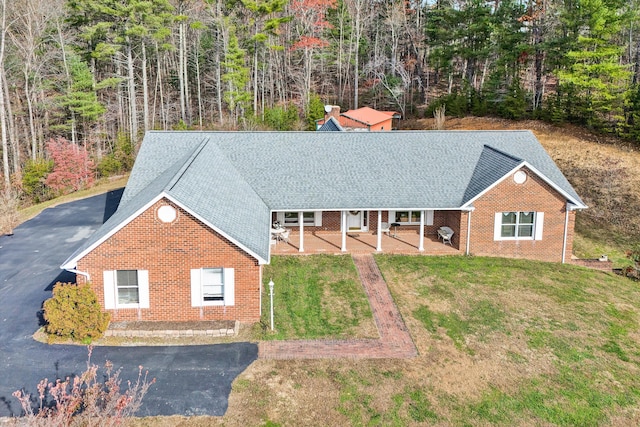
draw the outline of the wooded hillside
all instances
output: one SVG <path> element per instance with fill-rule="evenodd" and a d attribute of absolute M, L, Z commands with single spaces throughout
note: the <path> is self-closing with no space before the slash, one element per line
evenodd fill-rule
<path fill-rule="evenodd" d="M 37 201 L 87 184 L 95 174 L 108 175 L 130 168 L 140 139 L 146 129 L 280 129 L 306 128 L 323 115 L 322 104 L 339 104 L 343 110 L 365 106 L 400 111 L 404 116 L 431 115 L 434 108 L 444 103 L 451 116 L 496 114 L 511 119 L 540 118 L 555 122 L 571 122 L 636 140 L 640 134 L 640 6 L 637 0 L 452 0 L 419 2 L 359 0 L 0 0 L 0 119 L 3 188 L 18 188 L 24 195 Z M 54 158 L 65 158 L 77 167 L 69 174 L 50 180 L 51 172 L 61 172 Z"/>

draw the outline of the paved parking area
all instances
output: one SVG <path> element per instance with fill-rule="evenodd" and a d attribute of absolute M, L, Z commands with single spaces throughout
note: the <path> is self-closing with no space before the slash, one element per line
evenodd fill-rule
<path fill-rule="evenodd" d="M 16 228 L 13 236 L 0 236 L 0 417 L 20 415 L 21 409 L 18 402 L 11 394 L 19 388 L 36 396 L 36 385 L 43 378 L 53 380 L 81 373 L 87 365 L 87 349 L 82 346 L 60 345 L 46 345 L 33 340 L 32 335 L 41 325 L 41 308 L 43 301 L 51 296 L 51 289 L 56 282 L 73 280 L 73 275 L 60 270 L 59 266 L 73 250 L 114 212 L 122 193 L 120 190 L 47 209 L 35 218 Z M 118 347 L 95 347 L 91 361 L 99 365 L 110 359 L 116 368 L 121 367 L 123 381 L 136 378 L 139 364 L 143 366 L 156 381 L 145 398 L 139 415 L 222 415 L 226 412 L 232 380 L 257 358 L 257 345 L 250 343 L 234 343 L 206 346 Z"/>

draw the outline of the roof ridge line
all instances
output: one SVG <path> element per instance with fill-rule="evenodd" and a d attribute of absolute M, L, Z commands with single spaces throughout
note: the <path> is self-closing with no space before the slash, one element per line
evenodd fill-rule
<path fill-rule="evenodd" d="M 483 144 L 483 147 L 491 150 L 497 153 L 510 158 L 516 161 L 523 162 L 526 160 L 519 157 L 516 157 L 516 156 L 499 149 L 498 149 L 487 144 Z"/>
<path fill-rule="evenodd" d="M 204 147 L 210 141 L 210 137 L 205 137 L 194 149 L 189 157 L 178 171 L 170 181 L 165 187 L 165 190 L 171 190 L 177 183 L 200 153 Z"/>

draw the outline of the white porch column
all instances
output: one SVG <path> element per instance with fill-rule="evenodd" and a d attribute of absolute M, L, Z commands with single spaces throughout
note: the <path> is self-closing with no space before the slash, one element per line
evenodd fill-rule
<path fill-rule="evenodd" d="M 420 213 L 420 217 L 419 236 L 419 245 L 418 250 L 421 252 L 425 251 L 424 250 L 424 236 L 425 216 L 425 211 L 421 209 Z"/>
<path fill-rule="evenodd" d="M 341 219 L 342 239 L 342 246 L 341 251 L 343 252 L 347 252 L 346 243 L 347 228 L 346 217 L 347 211 L 343 210 L 342 212 L 341 210 Z"/>
<path fill-rule="evenodd" d="M 299 232 L 299 252 L 304 252 L 304 215 L 302 211 L 298 211 Z"/>
<path fill-rule="evenodd" d="M 377 244 L 376 251 L 381 252 L 382 250 L 381 244 L 382 238 L 381 226 L 382 218 L 382 211 L 378 210 L 377 232 Z"/>

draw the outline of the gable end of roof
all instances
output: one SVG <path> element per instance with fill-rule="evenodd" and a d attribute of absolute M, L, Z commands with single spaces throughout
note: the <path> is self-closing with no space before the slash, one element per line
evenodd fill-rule
<path fill-rule="evenodd" d="M 524 160 L 485 144 L 482 151 L 463 197 L 462 203 L 463 207 L 493 186 L 506 175 L 523 164 Z"/>

